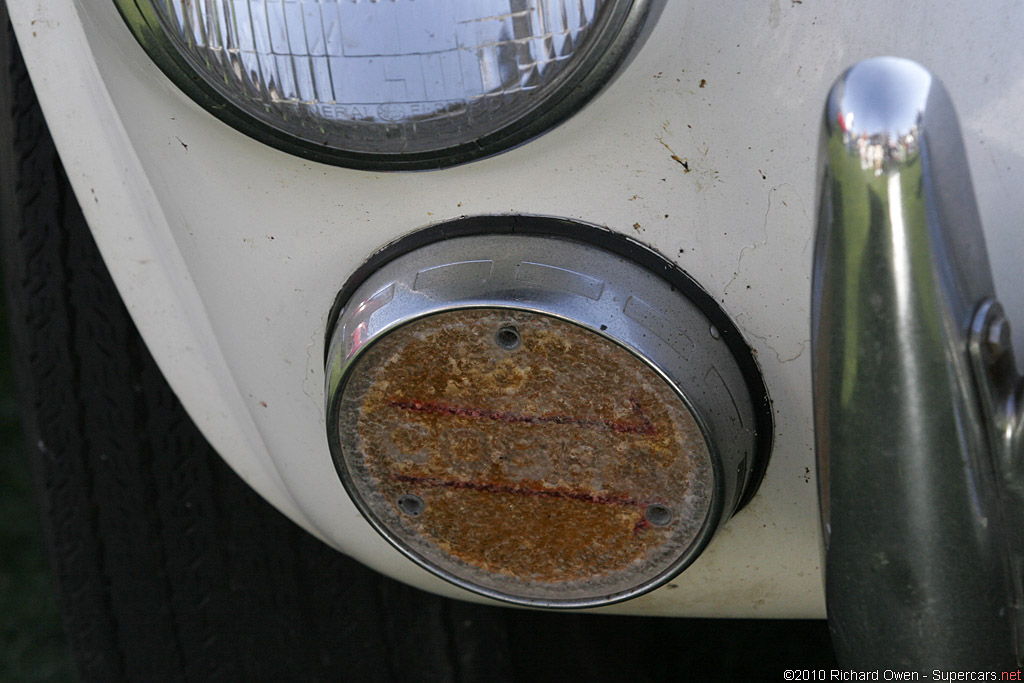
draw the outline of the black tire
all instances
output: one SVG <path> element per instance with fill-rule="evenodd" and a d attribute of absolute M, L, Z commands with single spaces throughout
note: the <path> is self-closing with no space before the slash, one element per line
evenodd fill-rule
<path fill-rule="evenodd" d="M 812 622 L 785 631 L 788 640 L 766 640 L 772 629 L 748 622 L 634 619 L 534 613 L 445 600 L 385 579 L 315 540 L 263 501 L 226 466 L 198 432 L 167 385 L 130 320 L 91 237 L 50 138 L 0 2 L 0 230 L 15 368 L 38 502 L 65 627 L 80 676 L 87 681 L 440 681 L 657 680 L 745 676 L 779 678 L 770 653 L 787 665 L 830 662 L 824 625 Z"/>

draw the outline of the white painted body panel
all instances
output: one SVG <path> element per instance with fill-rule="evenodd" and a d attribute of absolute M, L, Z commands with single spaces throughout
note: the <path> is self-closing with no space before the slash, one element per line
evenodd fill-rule
<path fill-rule="evenodd" d="M 755 348 L 774 404 L 776 431 L 773 458 L 757 498 L 724 527 L 698 561 L 664 589 L 604 610 L 617 613 L 736 617 L 823 617 L 824 597 L 813 444 L 809 346 L 810 283 L 819 121 L 828 89 L 847 65 L 887 53 L 919 60 L 943 80 L 959 111 L 1000 298 L 1021 330 L 1024 294 L 1017 262 L 1024 251 L 1024 235 L 1017 227 L 1024 213 L 1024 138 L 1015 132 L 1015 116 L 1024 109 L 1024 4 L 1007 0 L 981 3 L 861 1 L 668 2 L 644 45 L 616 80 L 576 116 L 546 135 L 498 156 L 446 170 L 409 173 L 369 173 L 307 162 L 254 141 L 217 120 L 176 89 L 142 51 L 109 0 L 11 0 L 10 11 L 30 73 L 72 184 L 119 290 L 157 362 L 198 426 L 230 465 L 264 497 L 309 531 L 371 567 L 422 588 L 459 598 L 478 599 L 427 574 L 395 551 L 361 518 L 335 474 L 324 431 L 322 362 L 327 314 L 342 282 L 372 251 L 415 228 L 464 215 L 522 213 L 565 217 L 620 230 L 676 261 L 721 303 Z"/>

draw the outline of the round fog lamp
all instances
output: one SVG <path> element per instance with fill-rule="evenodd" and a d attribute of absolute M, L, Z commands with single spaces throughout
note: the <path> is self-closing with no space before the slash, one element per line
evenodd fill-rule
<path fill-rule="evenodd" d="M 518 604 L 547 607 L 586 607 L 624 600 L 659 586 L 694 561 L 719 528 L 758 487 L 772 433 L 764 388 L 749 349 L 722 311 L 687 277 L 647 251 L 647 265 L 633 261 L 614 248 L 628 243 L 598 230 L 551 219 L 485 219 L 485 228 L 516 222 L 516 234 L 464 234 L 466 221 L 441 227 L 446 239 L 426 244 L 422 233 L 397 244 L 386 261 L 367 265 L 368 277 L 351 290 L 333 325 L 327 367 L 327 435 L 338 472 L 349 494 L 372 526 L 405 555 L 446 580 L 481 594 Z M 573 239 L 564 231 L 568 224 L 575 237 L 593 237 L 604 244 Z"/>
<path fill-rule="evenodd" d="M 494 153 L 543 132 L 577 110 L 607 80 L 634 40 L 647 8 L 647 0 L 333 0 L 114 0 L 144 47 L 177 84 L 217 115 L 254 137 L 302 156 L 358 167 L 407 169 L 443 166 Z"/>

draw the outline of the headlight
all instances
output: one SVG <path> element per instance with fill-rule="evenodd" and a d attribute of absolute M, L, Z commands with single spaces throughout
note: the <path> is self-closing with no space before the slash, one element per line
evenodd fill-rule
<path fill-rule="evenodd" d="M 549 129 L 581 107 L 610 76 L 634 40 L 648 7 L 645 0 L 186 0 L 115 0 L 132 30 L 153 59 L 186 92 L 212 112 L 249 135 L 287 151 L 321 161 L 362 168 L 409 169 L 447 166 L 501 151 Z"/>

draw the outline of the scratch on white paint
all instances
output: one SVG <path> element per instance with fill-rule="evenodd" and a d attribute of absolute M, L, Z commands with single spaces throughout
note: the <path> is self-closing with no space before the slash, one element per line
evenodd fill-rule
<path fill-rule="evenodd" d="M 772 195 L 784 185 L 780 185 L 771 188 L 768 193 L 767 198 L 767 206 L 764 214 L 763 225 L 764 240 L 743 246 L 737 258 L 737 263 L 731 278 L 723 290 L 727 296 L 731 287 L 738 278 L 741 271 L 743 260 L 747 253 L 755 250 L 760 246 L 766 246 L 769 238 L 768 233 L 768 222 L 772 204 Z"/>
<path fill-rule="evenodd" d="M 745 335 L 752 337 L 762 342 L 764 346 L 774 353 L 779 364 L 783 364 L 793 362 L 797 360 L 802 356 L 810 342 L 810 338 L 805 338 L 799 342 L 798 350 L 795 355 L 789 356 L 784 358 L 777 348 L 773 345 L 768 336 L 764 336 L 757 334 L 750 329 L 743 321 L 747 319 L 747 315 L 741 314 L 737 316 L 737 320 Z"/>

